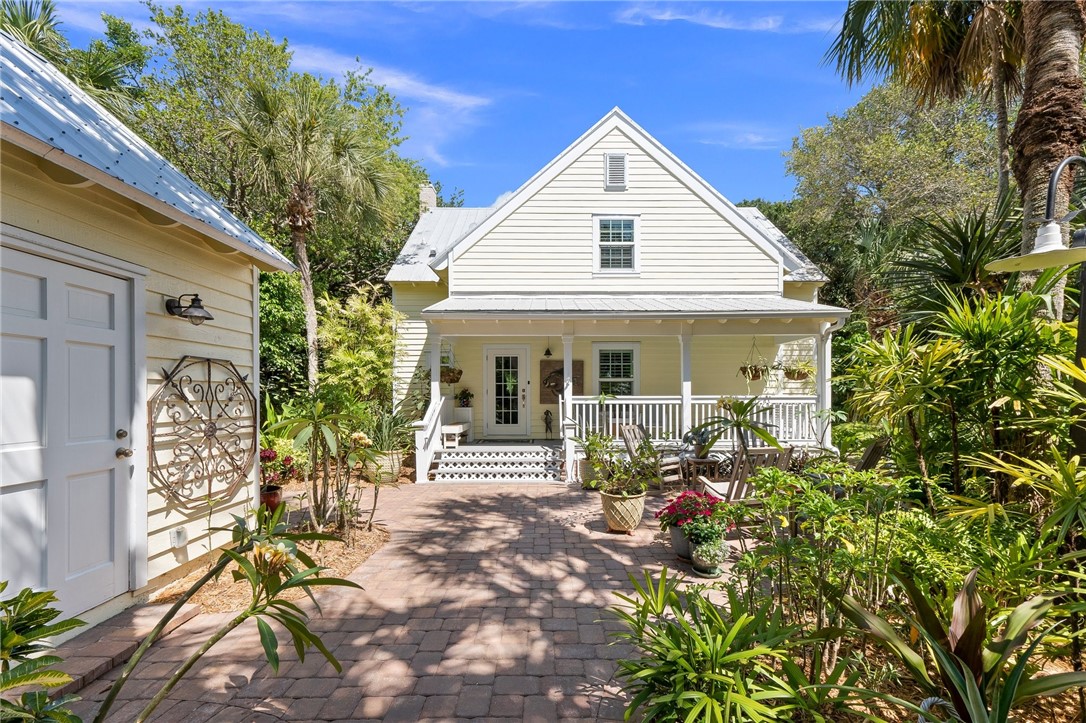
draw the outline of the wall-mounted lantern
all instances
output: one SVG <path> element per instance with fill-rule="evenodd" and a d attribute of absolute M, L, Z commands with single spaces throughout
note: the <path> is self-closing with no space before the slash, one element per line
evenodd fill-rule
<path fill-rule="evenodd" d="M 169 297 L 165 301 L 165 306 L 168 313 L 186 319 L 194 325 L 199 325 L 206 321 L 215 318 L 203 306 L 199 294 L 184 294 L 174 299 Z M 191 298 L 188 304 L 183 303 L 186 296 Z"/>

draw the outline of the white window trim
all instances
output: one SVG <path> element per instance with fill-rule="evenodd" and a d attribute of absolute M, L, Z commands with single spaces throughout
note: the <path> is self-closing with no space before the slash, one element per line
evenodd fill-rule
<path fill-rule="evenodd" d="M 604 167 L 604 191 L 624 191 L 628 189 L 629 181 L 629 162 L 628 154 L 624 152 L 605 152 L 603 155 Z M 610 160 L 614 157 L 621 157 L 623 162 L 623 183 L 612 183 L 609 169 L 610 165 Z"/>
<path fill-rule="evenodd" d="M 593 374 L 596 394 L 601 394 L 599 352 L 605 350 L 632 351 L 633 355 L 632 397 L 640 394 L 640 378 L 641 374 L 640 355 L 640 342 L 592 342 L 592 349 Z"/>
<path fill-rule="evenodd" d="M 640 233 L 640 216 L 636 214 L 594 214 L 592 218 L 593 230 L 593 276 L 623 276 L 636 275 L 640 273 L 640 252 L 641 248 Z M 600 247 L 601 243 L 600 236 L 600 222 L 606 220 L 633 220 L 633 269 L 601 269 Z"/>

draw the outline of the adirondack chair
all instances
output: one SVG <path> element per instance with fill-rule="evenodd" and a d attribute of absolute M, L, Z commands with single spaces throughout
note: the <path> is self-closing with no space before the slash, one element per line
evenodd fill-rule
<path fill-rule="evenodd" d="M 857 471 L 869 471 L 875 469 L 886 454 L 889 448 L 891 441 L 891 437 L 883 437 L 873 441 L 865 450 L 863 454 L 853 468 Z"/>
<path fill-rule="evenodd" d="M 662 488 L 680 486 L 684 486 L 683 464 L 680 456 L 664 454 L 654 449 L 643 428 L 640 424 L 627 424 L 620 427 L 620 435 L 631 457 L 635 457 L 646 444 L 651 449 L 657 460 L 658 473 Z"/>
<path fill-rule="evenodd" d="M 729 502 L 742 502 L 756 506 L 761 503 L 752 497 L 753 486 L 749 481 L 750 476 L 758 467 L 773 466 L 783 470 L 788 468 L 793 452 L 793 447 L 776 448 L 768 447 L 750 449 L 736 453 L 731 472 L 727 478 L 718 481 L 710 480 L 704 477 L 699 477 L 698 482 L 703 491 L 709 492 Z"/>

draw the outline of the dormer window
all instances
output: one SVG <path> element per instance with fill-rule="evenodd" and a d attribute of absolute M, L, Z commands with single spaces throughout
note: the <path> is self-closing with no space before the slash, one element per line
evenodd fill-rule
<path fill-rule="evenodd" d="M 623 153 L 604 153 L 604 170 L 605 190 L 610 191 L 624 191 L 627 187 L 627 154 Z"/>
<path fill-rule="evenodd" d="M 595 229 L 595 241 L 596 271 L 600 273 L 626 273 L 637 272 L 639 267 L 638 228 L 638 218 L 634 216 L 612 216 L 597 216 L 593 218 Z"/>

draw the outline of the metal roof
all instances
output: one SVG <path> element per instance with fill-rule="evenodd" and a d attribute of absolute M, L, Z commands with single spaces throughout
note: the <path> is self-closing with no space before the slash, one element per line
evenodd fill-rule
<path fill-rule="evenodd" d="M 734 295 L 693 295 L 689 296 L 629 295 L 590 296 L 574 295 L 539 296 L 531 295 L 516 296 L 501 295 L 497 296 L 452 296 L 423 310 L 423 316 L 435 318 L 467 318 L 472 316 L 534 318 L 574 317 L 665 318 L 843 318 L 850 314 L 848 309 L 776 296 Z"/>
<path fill-rule="evenodd" d="M 439 280 L 431 264 L 465 235 L 491 214 L 495 208 L 439 207 L 430 209 L 423 213 L 386 277 L 386 281 L 431 282 Z"/>
<path fill-rule="evenodd" d="M 0 31 L 0 119 L 5 127 L 5 139 L 20 145 L 27 135 L 38 143 L 28 143 L 28 149 L 82 175 L 93 173 L 91 179 L 205 235 L 244 253 L 266 268 L 293 270 L 293 265 L 280 252 L 227 210 L 223 205 L 177 169 L 119 120 L 103 108 L 54 66 L 7 34 Z"/>
<path fill-rule="evenodd" d="M 787 256 L 791 256 L 796 267 L 785 275 L 785 279 L 789 281 L 829 282 L 829 278 L 774 224 L 756 206 L 736 207 L 751 223 L 755 225 L 773 242 L 781 248 Z"/>

